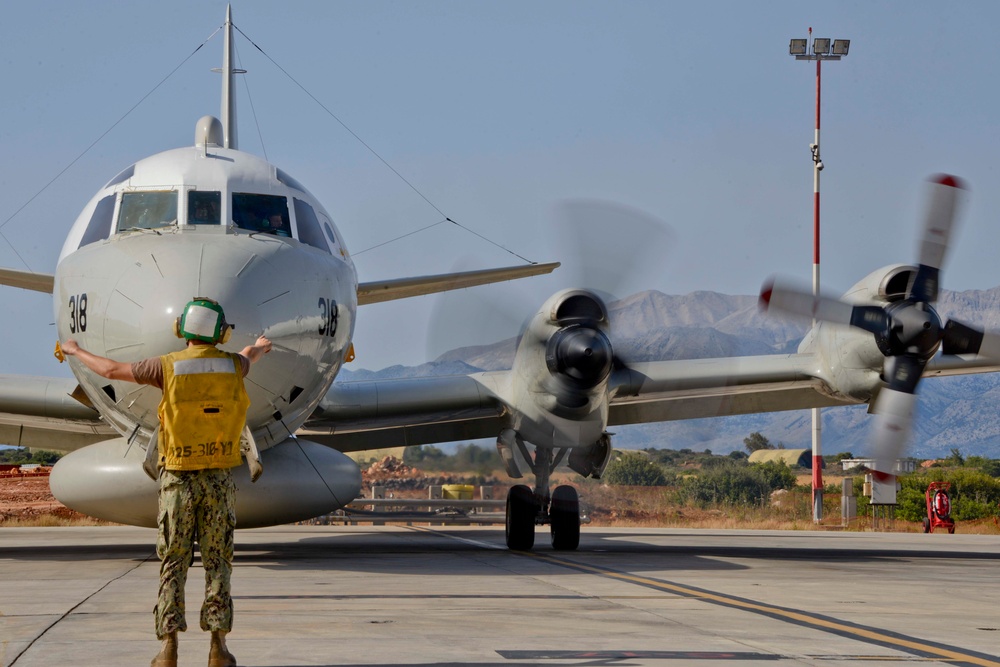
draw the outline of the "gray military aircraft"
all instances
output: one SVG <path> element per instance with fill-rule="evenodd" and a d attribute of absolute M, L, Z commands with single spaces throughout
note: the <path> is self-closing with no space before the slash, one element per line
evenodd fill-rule
<path fill-rule="evenodd" d="M 0 268 L 0 284 L 52 293 L 59 340 L 74 338 L 93 352 L 127 362 L 168 353 L 183 346 L 171 330 L 180 309 L 194 296 L 214 297 L 238 326 L 225 348 L 237 351 L 263 333 L 273 341 L 275 350 L 253 366 L 248 378 L 247 457 L 266 471 L 255 484 L 247 468 L 237 471 L 237 527 L 259 527 L 307 519 L 343 507 L 360 495 L 360 468 L 343 452 L 494 437 L 511 478 L 521 478 L 524 460 L 535 479 L 534 486 L 514 485 L 507 497 L 506 542 L 511 549 L 531 549 L 537 525 L 550 525 L 554 549 L 576 549 L 580 539 L 579 499 L 572 485 L 550 489 L 550 475 L 563 461 L 580 475 L 600 478 L 611 456 L 610 428 L 616 425 L 864 403 L 890 391 L 905 398 L 889 401 L 893 431 L 911 419 L 913 389 L 920 376 L 1000 371 L 1000 365 L 977 356 L 933 356 L 944 339 L 946 352 L 997 354 L 1000 345 L 970 328 L 942 327 L 933 309 L 938 275 L 953 209 L 934 203 L 923 245 L 941 250 L 922 254 L 919 267 L 891 266 L 870 274 L 847 293 L 847 307 L 777 285 L 765 292 L 771 307 L 834 321 L 816 325 L 795 354 L 629 363 L 616 355 L 605 299 L 592 290 L 570 289 L 555 293 L 537 310 L 523 330 L 511 370 L 458 376 L 333 383 L 343 363 L 351 358 L 357 306 L 551 272 L 555 263 L 360 283 L 344 239 L 321 204 L 286 171 L 237 148 L 233 85 L 231 14 L 226 13 L 221 120 L 206 115 L 196 123 L 194 144 L 141 159 L 110 180 L 88 203 L 69 232 L 53 275 Z M 155 452 L 159 390 L 103 379 L 70 358 L 74 380 L 0 375 L 0 442 L 70 452 L 54 467 L 51 490 L 65 505 L 97 517 L 131 525 L 156 526 L 157 485 L 146 472 Z"/>

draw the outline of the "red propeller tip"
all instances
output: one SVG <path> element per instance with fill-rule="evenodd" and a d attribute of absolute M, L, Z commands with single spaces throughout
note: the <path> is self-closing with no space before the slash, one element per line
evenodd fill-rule
<path fill-rule="evenodd" d="M 937 183 L 946 186 L 964 189 L 964 185 L 960 179 L 950 175 L 945 174 L 937 176 L 933 180 Z"/>
<path fill-rule="evenodd" d="M 762 308 L 766 308 L 769 304 L 772 295 L 773 289 L 773 285 L 767 284 L 769 285 L 765 285 L 760 294 L 759 304 Z"/>
<path fill-rule="evenodd" d="M 875 470 L 872 470 L 872 474 L 874 478 L 880 482 L 884 483 L 890 481 L 894 476 L 890 474 Z"/>

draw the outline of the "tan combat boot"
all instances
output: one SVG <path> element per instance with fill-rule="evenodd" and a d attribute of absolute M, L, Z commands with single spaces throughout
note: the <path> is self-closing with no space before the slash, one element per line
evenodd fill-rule
<path fill-rule="evenodd" d="M 177 632 L 174 631 L 169 633 L 162 638 L 162 644 L 160 652 L 155 656 L 151 662 L 151 667 L 177 667 L 178 651 L 177 636 Z"/>
<path fill-rule="evenodd" d="M 209 657 L 208 662 L 208 667 L 237 667 L 237 663 L 236 659 L 227 649 L 225 640 L 226 632 L 222 631 L 212 631 Z"/>

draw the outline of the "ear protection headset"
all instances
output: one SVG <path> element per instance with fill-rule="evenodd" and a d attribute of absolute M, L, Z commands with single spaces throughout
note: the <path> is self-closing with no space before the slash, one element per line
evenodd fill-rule
<path fill-rule="evenodd" d="M 225 344 L 230 338 L 234 326 L 226 322 L 223 309 L 216 301 L 203 297 L 196 297 L 185 306 L 183 314 L 174 321 L 174 334 L 179 338 L 183 338 L 187 340 L 199 340 L 214 344 Z"/>

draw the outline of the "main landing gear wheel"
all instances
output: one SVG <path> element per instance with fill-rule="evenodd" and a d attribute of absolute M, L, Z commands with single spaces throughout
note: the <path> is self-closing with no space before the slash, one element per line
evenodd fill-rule
<path fill-rule="evenodd" d="M 580 534 L 579 498 L 575 487 L 563 485 L 556 488 L 552 495 L 550 510 L 549 514 L 551 526 L 551 541 L 553 549 L 561 551 L 576 550 L 579 544 Z"/>
<path fill-rule="evenodd" d="M 527 485 L 515 485 L 508 492 L 506 506 L 506 523 L 505 534 L 507 547 L 512 550 L 523 551 L 528 551 L 532 549 L 534 543 L 535 523 L 538 512 L 538 506 L 534 494 Z"/>

